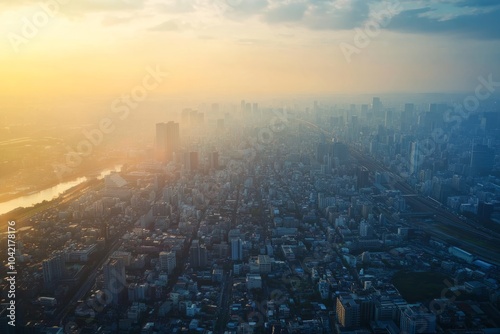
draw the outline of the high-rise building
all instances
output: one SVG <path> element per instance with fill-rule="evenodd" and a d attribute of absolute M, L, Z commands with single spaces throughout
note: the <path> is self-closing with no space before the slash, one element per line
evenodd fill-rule
<path fill-rule="evenodd" d="M 387 109 L 385 112 L 385 127 L 391 127 L 393 123 L 393 115 L 394 113 L 392 109 Z"/>
<path fill-rule="evenodd" d="M 489 220 L 492 214 L 495 210 L 495 205 L 492 203 L 486 203 L 482 201 L 479 201 L 478 205 L 477 214 L 478 218 L 482 220 Z"/>
<path fill-rule="evenodd" d="M 242 240 L 239 238 L 234 238 L 232 239 L 231 240 L 231 259 L 234 261 L 239 261 L 243 260 L 243 249 Z"/>
<path fill-rule="evenodd" d="M 156 159 L 160 161 L 165 162 L 167 157 L 166 155 L 167 137 L 167 127 L 166 123 L 157 123 L 156 126 L 156 130 L 155 151 L 155 155 Z"/>
<path fill-rule="evenodd" d="M 409 113 L 412 114 L 414 113 L 415 107 L 414 109 L 414 104 L 412 103 L 406 103 L 404 109 L 404 111 Z"/>
<path fill-rule="evenodd" d="M 401 114 L 401 122 L 400 126 L 402 131 L 408 131 L 411 127 L 415 121 L 414 120 L 414 113 L 415 107 L 414 109 L 414 104 L 410 103 L 406 103 L 403 111 Z"/>
<path fill-rule="evenodd" d="M 271 272 L 272 267 L 271 258 L 270 259 L 269 255 L 259 255 L 258 258 L 257 262 L 259 266 L 259 272 L 262 274 L 267 274 Z"/>
<path fill-rule="evenodd" d="M 173 160 L 173 153 L 179 149 L 180 141 L 179 123 L 171 121 L 167 123 L 157 123 L 156 126 L 156 148 L 155 146 L 157 160 L 163 162 L 169 162 Z"/>
<path fill-rule="evenodd" d="M 195 268 L 199 267 L 199 257 L 200 249 L 199 240 L 193 240 L 191 244 L 190 251 L 190 262 L 191 266 Z"/>
<path fill-rule="evenodd" d="M 192 172 L 195 171 L 199 168 L 199 159 L 198 152 L 189 152 L 183 151 L 185 152 L 179 152 L 179 155 L 183 155 L 181 161 L 179 161 L 183 166 L 184 170 Z"/>
<path fill-rule="evenodd" d="M 421 166 L 422 160 L 423 159 L 422 152 L 420 152 L 420 145 L 418 141 L 411 143 L 410 156 L 410 166 L 409 170 L 410 174 L 415 175 L 419 172 Z"/>
<path fill-rule="evenodd" d="M 337 159 L 341 165 L 349 161 L 349 149 L 347 145 L 343 143 L 339 142 L 335 142 L 334 144 L 333 142 L 333 157 Z"/>
<path fill-rule="evenodd" d="M 479 144 L 474 144 L 472 150 L 470 165 L 470 176 L 478 176 L 487 175 L 493 169 L 494 163 L 494 151 L 485 145 Z"/>
<path fill-rule="evenodd" d="M 357 189 L 365 188 L 370 186 L 369 177 L 369 171 L 366 167 L 362 166 L 358 168 L 357 173 Z"/>
<path fill-rule="evenodd" d="M 172 273 L 176 266 L 176 254 L 173 250 L 169 252 L 160 252 L 159 256 L 160 268 L 163 271 L 167 272 L 168 274 L 172 274 Z"/>
<path fill-rule="evenodd" d="M 212 152 L 211 152 L 209 156 L 209 160 L 210 168 L 213 169 L 218 169 L 219 167 L 219 153 L 216 151 Z"/>
<path fill-rule="evenodd" d="M 428 311 L 423 309 L 420 305 L 412 304 L 413 305 L 408 305 L 401 309 L 400 328 L 401 332 L 410 334 L 423 333 L 436 333 L 436 315 Z"/>
<path fill-rule="evenodd" d="M 193 268 L 203 268 L 207 266 L 207 251 L 205 246 L 204 245 L 200 245 L 199 240 L 193 240 L 190 249 L 190 263 Z"/>
<path fill-rule="evenodd" d="M 65 262 L 63 254 L 58 254 L 53 256 L 49 259 L 42 262 L 44 283 L 45 287 L 53 287 L 60 279 L 64 278 L 65 268 Z"/>
<path fill-rule="evenodd" d="M 337 299 L 336 309 L 338 321 L 342 327 L 359 327 L 361 318 L 360 315 L 360 306 L 352 296 L 348 294 L 343 294 L 345 295 L 340 295 Z"/>
<path fill-rule="evenodd" d="M 375 116 L 380 115 L 382 116 L 382 113 L 383 109 L 381 101 L 379 97 L 373 97 L 372 104 L 372 109 L 374 113 Z"/>
<path fill-rule="evenodd" d="M 373 229 L 371 225 L 367 221 L 363 220 L 362 220 L 360 224 L 360 229 L 359 227 L 361 237 L 372 237 L 373 233 Z"/>
<path fill-rule="evenodd" d="M 324 164 L 325 162 L 325 158 L 328 156 L 332 156 L 333 154 L 333 144 L 331 143 L 320 142 L 317 146 L 316 151 L 316 158 L 319 163 Z"/>
<path fill-rule="evenodd" d="M 123 259 L 115 259 L 111 258 L 103 267 L 104 275 L 104 287 L 106 291 L 112 298 L 111 303 L 115 305 L 120 304 L 123 300 L 124 293 L 127 289 L 125 270 L 125 265 Z"/>
<path fill-rule="evenodd" d="M 372 321 L 374 320 L 375 316 L 375 303 L 371 296 L 357 296 L 356 302 L 358 303 L 360 311 L 360 322 L 361 326 L 369 326 Z"/>

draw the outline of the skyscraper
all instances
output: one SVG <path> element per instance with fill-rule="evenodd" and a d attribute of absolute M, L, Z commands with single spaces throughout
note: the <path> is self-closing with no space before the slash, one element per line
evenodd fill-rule
<path fill-rule="evenodd" d="M 103 267 L 104 275 L 104 287 L 106 291 L 112 298 L 111 303 L 116 305 L 122 302 L 125 289 L 127 285 L 126 284 L 125 265 L 123 259 L 115 259 L 111 258 Z"/>
<path fill-rule="evenodd" d="M 414 122 L 414 110 L 415 112 L 414 104 L 410 103 L 406 103 L 403 111 L 401 114 L 400 127 L 402 131 L 408 131 L 411 127 Z"/>
<path fill-rule="evenodd" d="M 64 277 L 65 269 L 65 263 L 64 258 L 62 254 L 57 254 L 49 259 L 42 262 L 43 272 L 44 285 L 49 288 L 54 286 L 58 281 Z"/>
<path fill-rule="evenodd" d="M 357 178 L 357 189 L 365 188 L 370 186 L 369 177 L 369 171 L 366 167 L 362 166 L 360 167 L 359 167 L 356 174 Z"/>
<path fill-rule="evenodd" d="M 243 253 L 242 240 L 239 238 L 234 238 L 232 239 L 231 240 L 231 259 L 234 261 L 239 261 L 243 260 Z"/>
<path fill-rule="evenodd" d="M 193 240 L 190 249 L 190 263 L 193 268 L 201 268 L 206 267 L 207 263 L 207 251 L 205 246 L 204 245 L 200 245 L 199 240 Z"/>
<path fill-rule="evenodd" d="M 404 109 L 404 111 L 408 113 L 413 114 L 415 109 L 413 103 L 406 103 Z"/>
<path fill-rule="evenodd" d="M 394 113 L 392 109 L 387 109 L 385 112 L 385 127 L 391 127 L 393 123 L 393 115 Z"/>
<path fill-rule="evenodd" d="M 178 150 L 180 144 L 180 140 L 179 123 L 171 121 L 167 123 L 156 123 L 156 157 L 158 161 L 165 162 L 169 162 L 173 160 L 173 153 Z"/>
<path fill-rule="evenodd" d="M 472 151 L 470 165 L 470 176 L 479 176 L 488 174 L 492 169 L 494 165 L 494 151 L 485 145 L 480 144 L 476 144 L 472 146 Z"/>
<path fill-rule="evenodd" d="M 317 146 L 316 149 L 316 158 L 319 163 L 324 164 L 325 162 L 325 157 L 333 155 L 333 144 L 331 143 L 320 142 Z"/>
<path fill-rule="evenodd" d="M 417 174 L 420 169 L 423 157 L 421 156 L 423 152 L 420 152 L 419 145 L 420 145 L 418 141 L 411 143 L 410 158 L 410 166 L 409 170 L 410 174 Z"/>
<path fill-rule="evenodd" d="M 347 145 L 343 143 L 339 142 L 335 142 L 334 144 L 333 142 L 333 157 L 337 159 L 338 159 L 339 163 L 342 164 L 348 162 L 349 158 L 349 149 Z"/>
<path fill-rule="evenodd" d="M 176 266 L 176 253 L 173 251 L 169 252 L 160 252 L 159 257 L 160 265 L 160 269 L 170 274 L 172 273 Z"/>
<path fill-rule="evenodd" d="M 372 109 L 375 116 L 382 116 L 382 112 L 383 110 L 381 101 L 379 97 L 373 97 L 372 104 Z"/>

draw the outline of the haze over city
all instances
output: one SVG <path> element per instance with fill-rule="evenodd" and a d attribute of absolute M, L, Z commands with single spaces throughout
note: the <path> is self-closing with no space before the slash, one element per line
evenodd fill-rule
<path fill-rule="evenodd" d="M 0 255 L 0 333 L 86 333 L 313 334 L 414 334 L 418 333 L 489 334 L 500 331 L 500 3 L 495 0 L 5 0 L 0 3 Z"/>

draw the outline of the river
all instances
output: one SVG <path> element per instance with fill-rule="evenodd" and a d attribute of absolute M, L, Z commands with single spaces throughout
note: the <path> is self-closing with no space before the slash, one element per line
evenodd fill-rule
<path fill-rule="evenodd" d="M 22 196 L 5 202 L 0 203 L 0 215 L 7 213 L 17 208 L 24 207 L 30 207 L 36 204 L 40 203 L 44 201 L 49 201 L 55 199 L 66 191 L 88 180 L 88 177 L 79 177 L 72 181 L 64 182 L 58 184 L 54 186 L 29 195 Z M 100 179 L 114 171 L 120 171 L 123 165 L 117 165 L 112 168 L 105 169 L 96 177 Z"/>

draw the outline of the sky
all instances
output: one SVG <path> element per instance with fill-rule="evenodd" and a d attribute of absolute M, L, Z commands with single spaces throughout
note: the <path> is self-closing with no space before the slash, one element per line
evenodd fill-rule
<path fill-rule="evenodd" d="M 500 3 L 495 0 L 390 0 L 153 0 L 1 0 L 0 7 L 0 96 L 3 106 L 15 105 L 41 100 L 78 100 L 125 95 L 135 90 L 139 96 L 145 79 L 148 84 L 147 97 L 178 96 L 190 97 L 229 96 L 271 96 L 275 94 L 320 94 L 470 92 L 477 86 L 479 76 L 487 77 L 490 73 L 500 82 Z M 151 70 L 162 73 L 157 86 L 151 77 Z"/>

